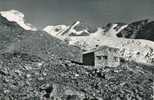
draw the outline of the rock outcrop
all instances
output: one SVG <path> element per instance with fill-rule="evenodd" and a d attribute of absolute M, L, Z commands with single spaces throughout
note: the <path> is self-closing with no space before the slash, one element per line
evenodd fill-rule
<path fill-rule="evenodd" d="M 152 21 L 145 19 L 147 20 L 143 20 L 135 22 L 128 24 L 128 27 L 125 28 L 116 35 L 119 37 L 127 38 L 134 39 L 142 39 L 154 41 L 154 36 L 153 38 L 154 32 L 154 21 Z"/>
<path fill-rule="evenodd" d="M 152 21 L 150 22 L 144 26 L 143 27 L 142 29 L 137 32 L 139 33 L 137 33 L 135 38 L 138 39 L 144 39 L 154 41 L 154 21 Z"/>

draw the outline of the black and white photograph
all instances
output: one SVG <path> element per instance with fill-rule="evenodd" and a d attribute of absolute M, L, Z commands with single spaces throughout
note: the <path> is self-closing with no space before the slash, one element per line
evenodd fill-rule
<path fill-rule="evenodd" d="M 154 0 L 0 0 L 0 100 L 154 100 Z"/>

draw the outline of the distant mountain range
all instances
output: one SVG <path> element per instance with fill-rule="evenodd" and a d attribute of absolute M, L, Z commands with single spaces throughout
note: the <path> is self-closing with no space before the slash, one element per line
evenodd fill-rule
<path fill-rule="evenodd" d="M 88 36 L 92 34 L 97 34 L 101 33 L 103 35 L 111 37 L 129 38 L 134 39 L 144 39 L 154 41 L 153 37 L 154 31 L 154 21 L 151 21 L 147 19 L 143 20 L 141 20 L 133 22 L 132 22 L 128 24 L 122 22 L 116 23 L 110 23 L 105 26 L 100 27 L 96 28 L 90 26 L 86 24 L 79 21 L 75 21 L 73 24 L 66 26 L 68 25 L 64 25 L 48 26 L 43 29 L 43 30 L 54 36 L 60 38 L 58 37 L 71 36 Z M 31 24 L 26 22 L 24 18 L 24 14 L 16 10 L 10 10 L 8 11 L 1 11 L 0 13 L 1 17 L 5 18 L 6 19 L 11 23 L 17 24 L 21 27 L 26 30 L 34 31 L 38 31 L 36 30 L 38 29 Z"/>
<path fill-rule="evenodd" d="M 58 37 L 71 36 L 88 36 L 92 34 L 100 34 L 104 36 L 114 37 L 123 38 L 138 39 L 142 39 L 154 41 L 153 35 L 154 33 L 154 21 L 151 21 L 147 19 L 143 20 L 137 21 L 127 24 L 123 23 L 110 23 L 103 27 L 93 28 L 90 27 L 85 25 L 79 21 L 74 22 L 72 25 L 68 26 L 64 25 L 50 26 L 45 27 L 43 30 L 54 36 Z"/>
<path fill-rule="evenodd" d="M 113 24 L 110 23 L 105 26 L 106 27 L 102 27 L 94 28 L 89 26 L 79 21 L 75 21 L 72 25 L 68 26 L 64 25 L 48 26 L 43 29 L 45 31 L 52 35 L 57 37 L 64 36 L 88 36 L 95 33 L 96 34 L 101 32 L 102 35 L 109 36 L 113 36 L 115 37 L 117 33 L 118 33 L 126 27 L 127 27 L 127 25 L 123 23 L 119 23 Z"/>

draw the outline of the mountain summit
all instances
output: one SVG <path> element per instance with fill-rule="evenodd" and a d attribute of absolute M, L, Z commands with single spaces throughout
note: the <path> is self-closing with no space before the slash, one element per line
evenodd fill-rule
<path fill-rule="evenodd" d="M 2 11 L 0 12 L 1 16 L 5 17 L 8 21 L 15 22 L 20 25 L 20 26 L 26 30 L 36 31 L 37 29 L 29 23 L 25 23 L 24 14 L 16 10 L 10 10 L 6 11 Z"/>
<path fill-rule="evenodd" d="M 94 28 L 87 25 L 79 21 L 75 21 L 73 24 L 66 26 L 68 25 L 63 25 L 49 26 L 45 27 L 43 30 L 54 36 L 58 37 L 63 36 L 88 36 L 92 33 L 95 33 L 97 30 L 97 28 Z"/>

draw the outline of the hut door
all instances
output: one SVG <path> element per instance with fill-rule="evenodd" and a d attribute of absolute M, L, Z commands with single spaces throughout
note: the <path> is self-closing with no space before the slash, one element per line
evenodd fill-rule
<path fill-rule="evenodd" d="M 95 61 L 94 52 L 90 52 L 92 53 L 83 54 L 83 64 L 88 65 L 94 66 L 95 65 Z"/>

